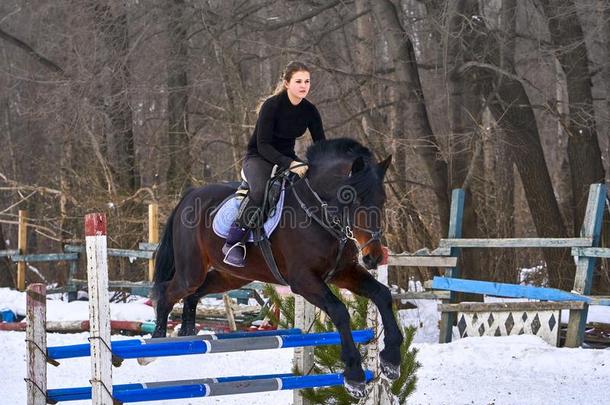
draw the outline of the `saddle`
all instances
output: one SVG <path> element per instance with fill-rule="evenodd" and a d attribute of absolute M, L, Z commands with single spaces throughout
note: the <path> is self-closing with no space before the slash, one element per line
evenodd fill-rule
<path fill-rule="evenodd" d="M 248 238 L 248 242 L 253 242 L 260 248 L 262 255 L 270 270 L 279 284 L 284 285 L 288 285 L 288 283 L 281 274 L 274 259 L 270 243 L 269 238 L 280 222 L 286 188 L 286 179 L 282 176 L 275 176 L 276 166 L 273 170 L 266 189 L 265 198 L 262 209 L 263 213 L 263 225 L 257 227 L 250 232 Z M 228 235 L 231 225 L 238 216 L 240 207 L 244 199 L 248 198 L 247 193 L 248 188 L 246 180 L 242 169 L 242 182 L 235 194 L 231 195 L 220 204 L 216 212 L 212 212 L 213 220 L 212 227 L 215 233 L 220 237 L 226 239 Z"/>
<path fill-rule="evenodd" d="M 215 210 L 212 214 L 213 218 L 213 222 L 212 227 L 216 235 L 222 238 L 226 238 L 228 234 L 230 227 L 237 217 L 241 206 L 245 198 L 248 198 L 249 186 L 242 170 L 241 176 L 242 180 L 239 184 L 235 193 L 226 198 Z M 268 238 L 272 234 L 279 224 L 284 203 L 284 196 L 285 180 L 275 176 L 275 167 L 267 184 L 266 198 L 263 204 L 262 210 L 263 216 L 263 225 L 261 230 Z M 261 239 L 255 237 L 256 232 L 252 232 L 248 238 L 248 242 L 256 242 Z"/>

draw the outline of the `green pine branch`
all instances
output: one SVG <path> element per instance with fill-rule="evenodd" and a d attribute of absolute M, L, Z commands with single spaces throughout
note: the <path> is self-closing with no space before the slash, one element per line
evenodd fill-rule
<path fill-rule="evenodd" d="M 401 377 L 392 383 L 391 392 L 398 397 L 399 403 L 404 404 L 409 395 L 414 392 L 417 381 L 416 373 L 420 366 L 416 359 L 417 349 L 411 347 L 416 331 L 415 327 L 403 328 L 405 339 L 401 349 Z M 281 328 L 294 328 L 294 312 L 295 304 L 294 297 L 281 298 L 272 285 L 265 285 L 264 294 L 269 297 L 268 311 L 272 324 L 277 325 Z M 349 395 L 342 386 L 301 390 L 303 397 L 309 400 L 314 404 L 332 404 L 343 405 L 354 404 L 359 401 Z M 340 358 L 341 346 L 318 346 L 314 348 L 314 356 L 315 362 L 312 372 L 317 374 L 342 372 L 344 366 Z M 351 326 L 353 330 L 365 329 L 366 325 L 369 300 L 361 297 L 356 297 L 352 300 L 343 300 L 351 316 Z M 316 316 L 313 327 L 313 332 L 318 333 L 335 331 L 335 327 L 329 317 L 325 316 L 323 320 Z M 278 320 L 272 310 L 273 306 L 279 307 L 282 321 Z M 366 345 L 360 345 L 361 353 L 364 359 L 366 355 Z M 341 299 L 338 288 L 331 286 L 333 293 Z M 292 371 L 297 374 L 302 374 L 302 371 L 296 369 Z"/>

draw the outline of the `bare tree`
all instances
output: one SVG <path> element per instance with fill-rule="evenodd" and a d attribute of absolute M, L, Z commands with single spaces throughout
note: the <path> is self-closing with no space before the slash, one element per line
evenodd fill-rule
<path fill-rule="evenodd" d="M 188 102 L 188 66 L 187 7 L 184 0 L 165 0 L 165 9 L 167 21 L 168 45 L 169 49 L 167 63 L 167 88 L 168 94 L 167 103 L 168 119 L 169 157 L 169 166 L 167 172 L 167 183 L 171 194 L 180 194 L 183 189 L 192 183 L 188 112 L 187 108 Z"/>
<path fill-rule="evenodd" d="M 568 97 L 568 117 L 560 117 L 562 125 L 566 128 L 568 135 L 568 152 L 572 184 L 573 204 L 574 234 L 578 235 L 584 217 L 590 183 L 604 182 L 605 178 L 605 173 L 602 161 L 597 132 L 592 93 L 592 81 L 587 48 L 577 8 L 572 0 L 539 0 L 548 19 L 548 25 L 553 46 L 552 51 L 559 61 L 565 75 Z"/>

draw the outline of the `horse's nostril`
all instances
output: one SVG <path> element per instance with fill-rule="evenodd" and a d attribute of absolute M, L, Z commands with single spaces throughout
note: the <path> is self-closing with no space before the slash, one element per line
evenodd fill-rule
<path fill-rule="evenodd" d="M 374 258 L 369 254 L 368 254 L 363 257 L 363 261 L 365 265 L 368 269 L 372 269 L 376 268 L 379 262 L 379 258 L 380 257 Z"/>

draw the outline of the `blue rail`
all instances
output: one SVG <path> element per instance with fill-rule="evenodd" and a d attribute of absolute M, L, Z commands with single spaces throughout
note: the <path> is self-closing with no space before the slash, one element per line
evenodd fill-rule
<path fill-rule="evenodd" d="M 241 394 L 268 391 L 290 390 L 319 387 L 343 385 L 344 381 L 341 373 L 330 374 L 303 376 L 297 376 L 290 374 L 279 374 L 233 377 L 224 377 L 213 379 L 190 380 L 117 385 L 113 386 L 113 396 L 120 402 L 137 402 L 199 397 Z M 74 388 L 53 389 L 47 391 L 48 400 L 58 402 L 62 401 L 85 400 L 91 399 L 91 387 L 78 387 Z M 372 372 L 366 369 L 365 378 L 368 383 L 373 377 Z"/>
<path fill-rule="evenodd" d="M 292 334 L 260 335 L 252 337 L 209 340 L 203 339 L 205 335 L 179 338 L 168 338 L 141 340 L 137 339 L 111 342 L 112 354 L 123 359 L 133 358 L 174 356 L 179 355 L 230 352 L 249 350 L 257 350 L 324 345 L 333 345 L 341 343 L 340 336 L 336 331 L 326 333 L 302 334 Z M 47 349 L 47 356 L 55 360 L 78 357 L 87 357 L 90 351 L 88 344 L 57 347 L 51 347 Z M 365 343 L 373 339 L 375 333 L 371 330 L 352 331 L 353 340 L 357 343 Z"/>
<path fill-rule="evenodd" d="M 165 338 L 143 339 L 130 339 L 110 342 L 113 352 L 117 349 L 125 347 L 138 346 L 145 344 L 155 344 L 171 342 L 192 342 L 198 340 L 219 340 L 245 338 L 269 336 L 300 335 L 303 332 L 299 328 L 283 329 L 246 332 L 236 332 L 216 334 L 206 334 L 191 336 Z M 90 343 L 52 347 L 47 348 L 47 356 L 53 359 L 84 357 L 90 356 Z"/>
<path fill-rule="evenodd" d="M 527 286 L 494 282 L 442 277 L 434 277 L 432 285 L 432 289 L 439 289 L 460 292 L 482 294 L 502 297 L 523 298 L 551 301 L 577 301 L 589 303 L 594 303 L 598 305 L 610 305 L 610 300 L 600 299 L 596 299 L 583 295 L 576 294 L 557 289 L 531 286 Z"/>

